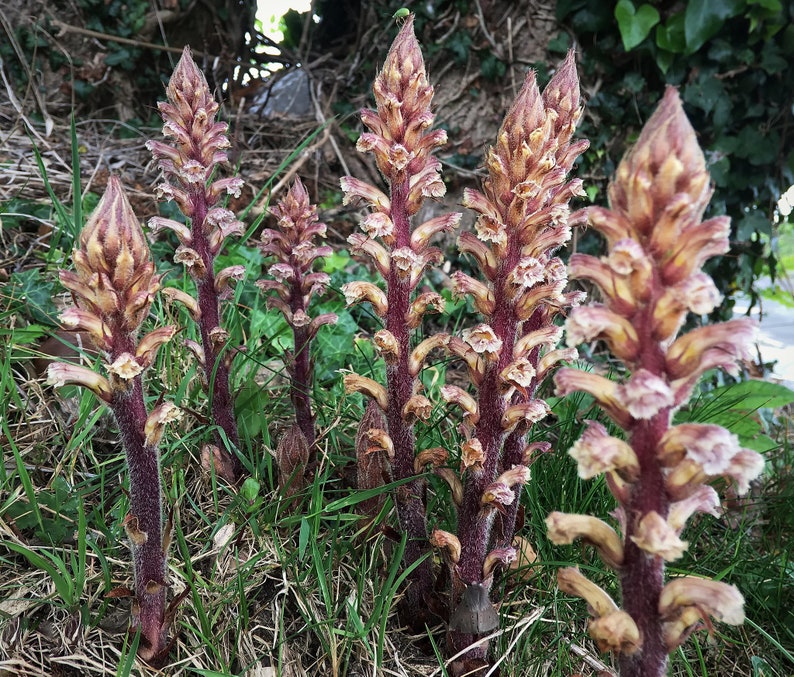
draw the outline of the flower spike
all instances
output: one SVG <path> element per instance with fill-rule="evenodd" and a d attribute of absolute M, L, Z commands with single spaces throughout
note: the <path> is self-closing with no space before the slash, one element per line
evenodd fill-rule
<path fill-rule="evenodd" d="M 290 376 L 290 393 L 297 424 L 309 449 L 313 449 L 316 440 L 315 419 L 311 404 L 311 395 L 313 388 L 313 363 L 311 351 L 312 340 L 321 325 L 335 323 L 338 317 L 333 314 L 312 318 L 309 312 L 312 298 L 324 293 L 330 280 L 327 274 L 315 271 L 319 259 L 329 253 L 329 248 L 317 244 L 316 239 L 326 235 L 326 225 L 318 220 L 316 207 L 311 204 L 309 195 L 300 178 L 296 178 L 284 197 L 270 211 L 276 222 L 277 228 L 262 230 L 260 247 L 264 253 L 276 257 L 268 272 L 276 281 L 261 281 L 260 289 L 278 293 L 269 299 L 272 305 L 280 309 L 293 332 L 293 351 L 287 355 L 287 370 Z M 314 455 L 310 453 L 310 464 Z"/>
<path fill-rule="evenodd" d="M 212 384 L 210 403 L 212 417 L 233 447 L 240 448 L 240 442 L 234 411 L 233 395 L 230 385 L 229 353 L 225 351 L 226 341 L 213 340 L 221 326 L 220 301 L 228 296 L 228 280 L 242 277 L 240 269 L 215 272 L 214 262 L 227 236 L 242 233 L 243 227 L 232 212 L 218 204 L 225 195 L 240 195 L 242 180 L 236 177 L 213 179 L 219 167 L 228 163 L 227 150 L 230 146 L 226 123 L 216 120 L 219 107 L 212 94 L 205 77 L 192 58 L 190 48 L 186 46 L 166 88 L 167 101 L 157 103 L 164 122 L 163 133 L 168 142 L 148 141 L 147 147 L 158 162 L 165 178 L 158 188 L 160 198 L 174 201 L 191 223 L 189 227 L 172 220 L 155 217 L 149 223 L 154 233 L 166 228 L 171 229 L 182 242 L 176 251 L 175 262 L 183 262 L 197 285 L 196 303 L 186 303 L 192 318 L 197 322 L 201 339 L 201 358 L 206 384 Z M 220 433 L 215 432 L 213 440 L 219 462 L 214 470 L 232 484 L 243 475 L 243 465 L 233 451 L 227 449 Z"/>
<path fill-rule="evenodd" d="M 170 326 L 158 327 L 138 340 L 138 333 L 161 285 L 142 228 L 117 177 L 111 175 L 105 192 L 80 233 L 79 246 L 73 253 L 75 271 L 61 271 L 60 279 L 72 293 L 75 305 L 63 313 L 64 326 L 85 330 L 98 349 L 105 354 L 104 376 L 82 366 L 60 363 L 52 363 L 48 369 L 48 382 L 58 387 L 70 383 L 90 389 L 110 408 L 118 424 L 129 473 L 130 510 L 123 520 L 133 553 L 134 595 L 130 632 L 141 631 L 138 656 L 157 668 L 166 664 L 171 646 L 168 636 L 171 621 L 166 610 L 166 554 L 163 548 L 162 492 L 158 448 L 166 424 L 179 418 L 179 409 L 165 401 L 148 413 L 144 400 L 143 373 L 153 362 L 158 349 L 175 335 L 177 328 Z"/>
<path fill-rule="evenodd" d="M 735 374 L 737 361 L 748 358 L 755 325 L 744 318 L 703 327 L 678 336 L 687 313 L 708 314 L 721 299 L 711 279 L 699 269 L 709 257 L 727 251 L 728 224 L 724 217 L 700 222 L 711 194 L 705 160 L 674 88 L 668 88 L 657 110 L 647 122 L 634 148 L 624 157 L 608 190 L 610 208 L 595 207 L 588 209 L 590 224 L 605 236 L 609 253 L 600 259 L 577 254 L 571 258 L 571 275 L 592 281 L 601 291 L 605 304 L 574 308 L 566 324 L 569 346 L 584 341 L 603 341 L 614 356 L 624 363 L 627 375 L 617 382 L 569 368 L 559 371 L 555 379 L 560 395 L 582 390 L 592 394 L 606 414 L 625 431 L 625 440 L 608 434 L 603 424 L 592 422 L 569 453 L 576 459 L 583 480 L 606 472 L 608 485 L 619 504 L 621 537 L 594 517 L 550 515 L 547 523 L 551 540 L 563 544 L 578 536 L 592 541 L 611 566 L 619 568 L 623 605 L 619 618 L 596 609 L 589 630 L 601 648 L 619 652 L 621 677 L 662 677 L 667 671 L 667 654 L 685 640 L 702 618 L 740 624 L 743 618 L 741 595 L 730 585 L 686 577 L 664 584 L 664 563 L 681 557 L 689 545 L 679 537 L 688 517 L 699 511 L 719 516 L 719 497 L 705 482 L 719 476 L 735 479 L 742 491 L 763 469 L 763 459 L 755 452 L 739 448 L 737 439 L 719 426 L 689 423 L 672 426 L 672 414 L 685 404 L 702 373 L 717 366 Z M 589 599 L 586 585 L 581 583 L 566 590 Z"/>
<path fill-rule="evenodd" d="M 432 129 L 434 118 L 431 108 L 433 88 L 428 79 L 422 54 L 413 29 L 414 15 L 408 13 L 373 84 L 376 110 L 361 110 L 361 119 L 366 129 L 357 142 L 358 151 L 373 154 L 377 166 L 388 187 L 386 192 L 355 177 L 341 178 L 345 204 L 362 201 L 370 210 L 360 223 L 362 232 L 348 237 L 353 251 L 368 254 L 385 283 L 384 288 L 362 281 L 349 282 L 342 289 L 348 304 L 368 300 L 386 327 L 374 333 L 373 342 L 386 363 L 386 388 L 366 377 L 348 373 L 345 378 L 347 391 L 361 391 L 374 398 L 385 414 L 388 435 L 394 446 L 389 472 L 396 481 L 407 481 L 394 494 L 400 523 L 408 538 L 404 554 L 404 564 L 409 567 L 425 556 L 427 545 L 424 478 L 418 477 L 424 464 L 419 462 L 422 452 L 416 453 L 413 427 L 417 420 L 428 419 L 433 405 L 420 391 L 420 377 L 428 353 L 435 347 L 447 347 L 448 337 L 442 334 L 413 340 L 426 312 L 440 312 L 444 307 L 443 297 L 433 291 L 416 291 L 427 268 L 441 263 L 441 251 L 429 243 L 432 237 L 457 227 L 460 214 L 443 214 L 418 225 L 411 222 L 427 197 L 441 197 L 446 189 L 440 177 L 441 163 L 431 154 L 446 143 L 446 131 Z M 406 622 L 419 631 L 428 620 L 426 599 L 432 590 L 432 570 L 427 557 L 413 569 L 402 608 Z M 457 496 L 457 484 L 445 475 L 447 467 L 436 471 L 449 482 Z"/>
<path fill-rule="evenodd" d="M 554 318 L 570 303 L 563 294 L 568 281 L 564 264 L 554 253 L 571 238 L 569 201 L 581 192 L 581 181 L 567 179 L 577 157 L 587 146 L 587 142 L 571 139 L 581 114 L 579 88 L 574 56 L 571 51 L 542 94 L 531 71 L 499 130 L 495 145 L 486 152 L 485 168 L 487 175 L 481 190 L 465 189 L 462 203 L 476 214 L 474 232 L 462 234 L 458 240 L 459 251 L 472 257 L 480 274 L 477 278 L 457 271 L 450 276 L 455 294 L 469 297 L 482 320 L 449 340 L 448 350 L 466 361 L 474 392 L 448 387 L 441 392 L 444 399 L 464 409 L 463 429 L 470 438 L 462 447 L 460 468 L 464 484 L 464 500 L 458 511 L 458 536 L 461 546 L 460 561 L 450 568 L 453 608 L 473 586 L 491 587 L 485 579 L 494 567 L 493 553 L 506 553 L 512 546 L 521 489 L 530 476 L 523 459 L 527 433 L 550 412 L 549 406 L 537 396 L 539 385 L 559 361 L 573 358 L 574 350 L 554 351 L 562 333 Z M 454 650 L 465 651 L 466 660 L 485 660 L 487 646 L 468 649 L 473 638 L 451 624 L 447 642 Z M 625 339 L 628 351 L 636 342 L 628 330 L 614 336 L 615 343 Z"/>

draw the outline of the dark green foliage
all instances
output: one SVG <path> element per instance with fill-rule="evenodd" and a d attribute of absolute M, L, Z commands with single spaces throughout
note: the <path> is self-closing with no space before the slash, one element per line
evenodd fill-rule
<path fill-rule="evenodd" d="M 626 146 L 632 143 L 668 83 L 681 89 L 686 111 L 699 135 L 716 188 L 710 209 L 714 215 L 726 213 L 732 217 L 732 252 L 708 270 L 727 299 L 716 313 L 723 318 L 731 315 L 733 293 L 743 291 L 755 299 L 754 283 L 763 273 L 775 277 L 777 256 L 773 222 L 777 199 L 794 181 L 794 145 L 789 131 L 794 83 L 794 71 L 787 67 L 794 55 L 794 28 L 791 23 L 794 5 L 776 0 L 692 0 L 686 3 L 635 3 L 625 0 L 614 3 L 593 3 L 582 0 L 559 0 L 556 15 L 574 35 L 578 44 L 582 80 L 587 91 L 588 83 L 602 83 L 587 100 L 581 134 L 591 140 L 591 149 L 584 157 L 582 173 L 600 186 L 594 202 L 605 203 L 605 186 Z"/>
<path fill-rule="evenodd" d="M 14 311 L 28 316 L 36 322 L 55 326 L 57 313 L 53 300 L 58 286 L 51 278 L 42 276 L 42 270 L 38 268 L 33 268 L 13 273 L 10 277 L 9 283 L 3 292 L 6 302 L 10 302 Z"/>
<path fill-rule="evenodd" d="M 79 497 L 63 476 L 56 476 L 49 489 L 43 489 L 37 493 L 36 498 L 40 511 L 41 522 L 37 518 L 39 517 L 27 501 L 18 499 L 7 504 L 7 509 L 0 509 L 7 516 L 14 520 L 16 527 L 26 533 L 31 533 L 40 541 L 57 545 L 74 540 L 74 525 L 77 520 Z"/>

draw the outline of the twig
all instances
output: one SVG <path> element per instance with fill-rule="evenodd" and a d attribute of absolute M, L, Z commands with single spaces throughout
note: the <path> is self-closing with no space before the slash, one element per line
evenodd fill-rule
<path fill-rule="evenodd" d="M 56 18 L 51 17 L 51 22 L 63 32 L 69 32 L 94 38 L 105 41 L 109 41 L 150 49 L 179 54 L 183 53 L 183 48 L 167 46 L 145 41 L 108 34 L 68 24 Z M 199 50 L 191 50 L 194 58 L 199 58 L 237 65 L 241 65 L 239 61 L 227 57 L 215 56 Z M 269 60 L 274 61 L 280 61 L 278 55 L 267 55 Z"/>
<path fill-rule="evenodd" d="M 579 657 L 591 667 L 594 669 L 611 676 L 617 675 L 609 666 L 608 666 L 595 657 L 593 657 L 591 653 L 582 647 L 572 642 L 568 642 L 572 653 Z"/>
<path fill-rule="evenodd" d="M 518 91 L 516 87 L 515 76 L 515 72 L 513 60 L 514 57 L 513 52 L 513 40 L 512 21 L 512 17 L 508 16 L 507 21 L 508 55 L 510 67 L 510 72 L 512 93 L 514 97 L 517 95 Z"/>
<path fill-rule="evenodd" d="M 537 621 L 546 610 L 542 607 L 537 610 L 527 617 L 522 619 L 511 628 L 507 629 L 499 629 L 488 635 L 484 636 L 458 652 L 445 661 L 443 666 L 439 666 L 435 671 L 431 673 L 428 677 L 435 677 L 441 673 L 442 669 L 447 667 L 460 657 L 468 653 L 471 649 L 487 643 L 492 639 L 501 636 L 510 630 L 513 631 L 519 630 L 518 634 L 508 647 L 508 650 L 493 667 L 495 668 L 509 653 L 509 651 L 514 645 L 523 633 L 525 629 Z M 493 669 L 486 676 L 493 674 Z"/>
<path fill-rule="evenodd" d="M 0 12 L 0 19 L 5 33 L 16 54 L 20 64 L 25 72 L 28 79 L 28 89 L 32 94 L 44 119 L 46 136 L 49 136 L 54 126 L 54 122 L 48 112 L 44 101 L 35 84 L 35 79 L 29 65 L 24 57 L 24 54 L 15 36 L 15 32 L 9 22 L 4 12 Z M 41 141 L 41 137 L 36 133 L 31 124 L 23 114 L 22 110 L 17 101 L 15 108 L 26 124 L 37 136 Z M 12 102 L 16 101 L 16 97 L 11 94 L 11 88 L 3 72 L 3 79 Z M 2 59 L 0 59 L 0 67 L 2 67 Z"/>
<path fill-rule="evenodd" d="M 311 156 L 312 152 L 322 147 L 328 139 L 330 135 L 330 126 L 326 126 L 322 136 L 318 141 L 304 149 L 299 159 L 292 164 L 279 181 L 272 189 L 263 194 L 259 202 L 256 207 L 256 210 L 264 210 L 267 204 L 269 204 L 271 197 L 279 192 L 292 178 Z"/>
<path fill-rule="evenodd" d="M 495 55 L 501 60 L 503 60 L 503 56 L 501 47 L 496 42 L 493 37 L 487 29 L 481 5 L 479 0 L 475 0 L 475 4 L 477 9 L 477 14 L 481 30 L 484 36 L 492 48 Z"/>
<path fill-rule="evenodd" d="M 518 630 L 513 638 L 504 652 L 488 671 L 484 677 L 490 677 L 497 671 L 498 667 L 510 654 L 512 650 L 521 637 L 532 624 L 540 618 L 547 609 L 541 606 L 526 618 L 516 625 L 514 629 Z"/>
<path fill-rule="evenodd" d="M 315 107 L 316 117 L 319 122 L 326 126 L 327 131 L 330 132 L 330 126 L 326 117 L 322 109 L 319 104 L 321 83 L 317 87 L 317 96 L 312 90 L 312 101 Z M 350 175 L 350 170 L 347 165 L 343 155 L 334 137 L 328 133 L 327 137 L 331 144 L 337 158 L 346 175 Z M 336 85 L 330 98 L 333 102 L 335 93 Z"/>

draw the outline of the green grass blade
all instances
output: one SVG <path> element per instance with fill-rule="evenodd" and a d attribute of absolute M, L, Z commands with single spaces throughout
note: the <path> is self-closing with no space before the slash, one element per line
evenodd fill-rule
<path fill-rule="evenodd" d="M 135 661 L 140 640 L 140 632 L 137 632 L 133 635 L 126 634 L 117 672 L 117 677 L 130 677 Z"/>
<path fill-rule="evenodd" d="M 67 228 L 73 239 L 77 240 L 78 231 L 76 228 L 71 216 L 64 205 L 55 193 L 49 180 L 49 177 L 40 152 L 31 139 L 34 156 L 47 193 L 56 211 L 60 226 L 53 229 L 50 245 L 53 251 L 59 249 L 60 234 L 61 232 L 60 228 Z"/>
<path fill-rule="evenodd" d="M 21 544 L 8 541 L 1 541 L 2 545 L 23 556 L 36 568 L 46 572 L 51 578 L 59 595 L 66 605 L 71 609 L 75 607 L 75 589 L 72 579 L 72 575 L 65 563 L 55 554 L 44 551 L 45 557 Z"/>
<path fill-rule="evenodd" d="M 72 215 L 75 234 L 81 230 L 83 222 L 82 213 L 82 194 L 79 149 L 74 112 L 71 113 L 70 120 L 71 154 L 72 158 L 72 182 L 73 200 Z"/>
<path fill-rule="evenodd" d="M 0 417 L 0 421 L 2 421 L 2 428 L 14 456 L 17 472 L 29 504 L 31 509 L 42 532 L 44 531 L 44 526 L 42 516 L 38 504 L 34 487 L 21 455 L 8 427 L 6 417 Z"/>
<path fill-rule="evenodd" d="M 775 649 L 779 651 L 784 658 L 794 665 L 794 654 L 792 654 L 790 650 L 785 647 L 778 641 L 760 626 L 750 619 L 745 619 L 745 623 L 764 636 Z"/>

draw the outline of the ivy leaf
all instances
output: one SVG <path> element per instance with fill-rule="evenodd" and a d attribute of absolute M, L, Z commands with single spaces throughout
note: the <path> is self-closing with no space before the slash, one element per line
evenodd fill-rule
<path fill-rule="evenodd" d="M 558 0 L 556 3 L 556 17 L 558 21 L 561 21 L 576 9 L 580 9 L 585 3 L 581 2 L 581 0 Z"/>
<path fill-rule="evenodd" d="M 678 13 L 670 18 L 664 25 L 657 26 L 655 37 L 656 41 L 656 45 L 660 48 L 673 53 L 684 53 L 686 46 L 685 29 L 684 24 L 685 18 L 683 13 Z"/>
<path fill-rule="evenodd" d="M 644 4 L 636 9 L 630 0 L 619 0 L 615 8 L 615 13 L 624 47 L 627 52 L 642 43 L 652 30 L 660 21 L 659 12 L 649 4 Z"/>
<path fill-rule="evenodd" d="M 695 81 L 685 87 L 684 100 L 691 105 L 702 109 L 706 114 L 710 114 L 721 103 L 723 99 L 728 99 L 728 104 L 730 104 L 729 98 L 722 81 L 716 78 L 711 74 L 702 73 Z"/>
<path fill-rule="evenodd" d="M 27 270 L 13 273 L 10 277 L 5 295 L 7 302 L 9 299 L 14 307 L 24 308 L 24 312 L 31 316 L 35 322 L 52 326 L 57 324 L 58 311 L 53 301 L 57 291 L 55 281 L 43 279 L 40 268 L 32 268 Z"/>
<path fill-rule="evenodd" d="M 719 32 L 725 20 L 738 14 L 743 6 L 745 0 L 690 0 L 685 10 L 685 32 L 687 51 L 690 55 L 695 52 L 708 40 Z"/>
<path fill-rule="evenodd" d="M 773 163 L 781 146 L 778 134 L 774 132 L 764 133 L 756 127 L 748 125 L 741 129 L 737 137 L 736 155 L 749 161 L 751 165 L 759 166 Z"/>
<path fill-rule="evenodd" d="M 752 0 L 749 4 L 757 5 L 764 9 L 768 10 L 771 12 L 779 12 L 783 9 L 780 0 Z"/>
<path fill-rule="evenodd" d="M 767 73 L 772 74 L 783 72 L 789 65 L 789 61 L 781 54 L 781 50 L 778 45 L 772 42 L 768 42 L 763 46 L 762 55 L 761 66 Z"/>
<path fill-rule="evenodd" d="M 506 71 L 506 65 L 491 52 L 487 52 L 481 57 L 480 71 L 485 79 L 494 82 L 500 80 L 504 75 Z"/>
<path fill-rule="evenodd" d="M 607 29 L 613 25 L 612 16 L 609 3 L 595 3 L 584 0 L 584 2 L 573 2 L 567 7 L 562 8 L 570 15 L 568 22 L 575 32 L 598 32 Z M 564 0 L 558 0 L 557 5 L 557 12 L 559 17 L 560 7 L 564 4 Z"/>
<path fill-rule="evenodd" d="M 121 64 L 129 64 L 132 60 L 132 54 L 125 48 L 119 48 L 119 49 L 106 55 L 104 59 L 107 66 L 117 66 Z"/>
<path fill-rule="evenodd" d="M 725 187 L 728 185 L 730 178 L 730 168 L 731 170 L 730 160 L 727 156 L 723 156 L 709 163 L 708 170 L 711 178 L 717 187 Z"/>
<path fill-rule="evenodd" d="M 565 54 L 570 47 L 571 40 L 569 34 L 564 31 L 560 31 L 555 38 L 549 41 L 547 48 L 550 52 Z"/>
<path fill-rule="evenodd" d="M 466 31 L 453 33 L 446 45 L 448 49 L 452 52 L 454 60 L 459 64 L 465 64 L 468 58 L 472 42 L 471 38 Z"/>
<path fill-rule="evenodd" d="M 657 65 L 662 74 L 667 74 L 668 71 L 673 63 L 675 55 L 671 52 L 660 48 L 657 52 L 655 57 Z"/>
<path fill-rule="evenodd" d="M 757 210 L 753 210 L 742 218 L 737 225 L 737 239 L 741 241 L 749 241 L 755 233 L 771 235 L 771 223 L 768 217 Z"/>

